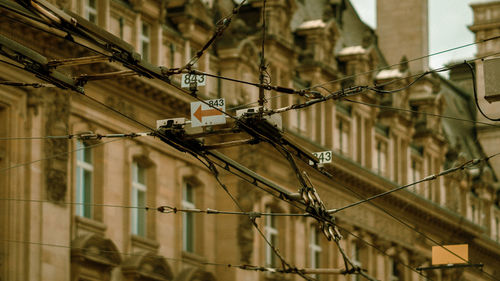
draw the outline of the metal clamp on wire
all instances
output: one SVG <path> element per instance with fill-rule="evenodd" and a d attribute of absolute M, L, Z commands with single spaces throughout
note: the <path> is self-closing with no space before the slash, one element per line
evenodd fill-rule
<path fill-rule="evenodd" d="M 74 135 L 79 139 L 84 140 L 96 140 L 101 138 L 96 134 L 91 131 L 87 131 L 85 132 L 81 132 Z"/>

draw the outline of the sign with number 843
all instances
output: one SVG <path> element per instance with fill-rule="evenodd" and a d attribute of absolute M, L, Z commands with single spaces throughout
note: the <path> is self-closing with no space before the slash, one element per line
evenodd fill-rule
<path fill-rule="evenodd" d="M 188 88 L 192 85 L 190 84 L 196 83 L 196 86 L 205 86 L 206 84 L 206 77 L 205 75 L 201 75 L 191 74 L 187 73 L 182 75 L 181 83 L 181 87 L 184 88 Z"/>
<path fill-rule="evenodd" d="M 313 155 L 319 160 L 319 164 L 330 163 L 332 162 L 332 151 L 324 151 L 320 152 L 313 152 Z"/>

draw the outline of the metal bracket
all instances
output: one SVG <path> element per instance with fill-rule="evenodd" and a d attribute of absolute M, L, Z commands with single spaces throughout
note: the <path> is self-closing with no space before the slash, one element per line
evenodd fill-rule
<path fill-rule="evenodd" d="M 62 59 L 57 59 L 49 61 L 47 64 L 48 68 L 49 67 L 68 66 L 81 65 L 97 63 L 102 62 L 108 62 L 110 59 L 107 57 L 100 55 L 95 55 L 97 56 L 92 56 L 76 58 Z"/>
<path fill-rule="evenodd" d="M 181 118 L 174 118 L 159 120 L 156 121 L 156 127 L 157 129 L 164 128 L 181 127 L 185 125 L 189 122 L 186 118 Z"/>

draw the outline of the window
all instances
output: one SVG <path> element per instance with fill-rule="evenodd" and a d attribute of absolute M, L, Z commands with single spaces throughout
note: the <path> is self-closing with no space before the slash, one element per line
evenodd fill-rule
<path fill-rule="evenodd" d="M 310 264 L 311 268 L 319 268 L 321 264 L 321 253 L 322 249 L 320 245 L 320 236 L 316 226 L 312 225 L 311 224 L 310 231 L 310 244 L 309 246 L 310 250 Z M 314 279 L 319 280 L 320 279 L 320 275 L 316 275 Z"/>
<path fill-rule="evenodd" d="M 95 24 L 97 24 L 97 8 L 96 4 L 97 0 L 85 0 L 84 8 L 85 18 L 91 22 Z"/>
<path fill-rule="evenodd" d="M 195 225 L 194 220 L 194 213 L 188 212 L 182 212 L 182 236 L 183 240 L 182 249 L 187 252 L 194 252 L 194 230 L 195 232 L 194 225 Z M 182 208 L 187 209 L 191 209 L 195 208 L 195 191 L 193 185 L 189 182 L 185 182 L 183 186 L 182 193 Z"/>
<path fill-rule="evenodd" d="M 307 111 L 304 109 L 298 109 L 300 110 L 295 110 L 289 111 L 290 121 L 290 127 L 297 132 L 302 134 L 306 133 L 307 127 L 306 128 L 307 122 Z M 302 99 L 296 99 L 292 99 L 292 102 L 295 104 L 303 103 Z"/>
<path fill-rule="evenodd" d="M 480 224 L 480 218 L 481 206 L 478 197 L 472 192 L 470 192 L 468 198 L 469 196 L 469 206 L 468 217 L 473 223 Z"/>
<path fill-rule="evenodd" d="M 142 55 L 142 59 L 148 61 L 150 61 L 150 25 L 146 24 L 147 23 L 142 23 L 142 27 L 140 37 L 140 52 Z"/>
<path fill-rule="evenodd" d="M 390 273 L 390 277 L 389 280 L 392 281 L 396 281 L 400 280 L 400 271 L 398 267 L 398 263 L 393 259 L 390 259 L 390 265 L 391 269 L 389 273 Z"/>
<path fill-rule="evenodd" d="M 92 191 L 93 171 L 93 167 L 92 152 L 83 141 L 77 140 L 77 150 L 76 155 L 77 159 L 76 166 L 76 214 L 83 217 L 90 218 L 92 217 L 92 209 L 90 204 L 92 204 Z"/>
<path fill-rule="evenodd" d="M 347 155 L 349 152 L 349 125 L 347 121 L 339 117 L 337 117 L 337 123 L 335 129 L 335 136 L 334 149 L 338 151 L 341 154 Z"/>
<path fill-rule="evenodd" d="M 351 257 L 354 264 L 355 265 L 361 267 L 360 254 L 360 250 L 358 245 L 355 240 L 351 244 Z M 354 274 L 352 275 L 351 276 L 351 281 L 359 281 L 360 279 L 360 275 L 358 274 Z"/>
<path fill-rule="evenodd" d="M 381 175 L 386 176 L 387 168 L 387 143 L 383 141 L 377 139 L 376 143 L 374 159 L 373 167 L 376 172 L 377 173 Z"/>
<path fill-rule="evenodd" d="M 476 216 L 477 211 L 476 208 L 475 203 L 471 203 L 471 217 L 473 222 L 477 223 L 476 218 L 477 214 Z"/>
<path fill-rule="evenodd" d="M 421 165 L 414 159 L 412 159 L 411 162 L 408 175 L 408 184 L 413 183 L 421 179 L 420 168 Z M 410 186 L 410 190 L 414 192 L 422 193 L 421 186 L 422 185 L 418 184 L 411 187 Z"/>
<path fill-rule="evenodd" d="M 278 241 L 278 232 L 276 220 L 276 216 L 266 216 L 265 221 L 265 231 L 266 239 L 276 248 Z M 270 246 L 266 244 L 266 250 L 265 255 L 266 259 L 266 265 L 270 267 L 277 267 L 278 263 L 277 262 L 277 257 L 273 250 Z M 272 213 L 272 209 L 269 207 L 267 207 L 266 210 L 267 213 Z"/>
<path fill-rule="evenodd" d="M 500 241 L 500 221 L 499 217 L 495 217 L 494 222 L 495 220 L 494 229 L 494 239 L 498 244 Z"/>
<path fill-rule="evenodd" d="M 147 192 L 146 177 L 146 169 L 138 163 L 134 161 L 132 165 L 132 206 L 145 207 L 146 205 L 146 196 Z M 132 233 L 141 236 L 146 236 L 146 210 L 141 208 L 133 208 L 132 211 L 131 229 Z"/>

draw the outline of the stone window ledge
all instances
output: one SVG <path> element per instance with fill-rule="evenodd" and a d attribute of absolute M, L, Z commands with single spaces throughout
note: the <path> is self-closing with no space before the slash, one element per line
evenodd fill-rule
<path fill-rule="evenodd" d="M 157 252 L 158 249 L 160 244 L 155 240 L 145 237 L 133 234 L 131 234 L 131 245 L 134 252 L 143 250 L 151 252 Z"/>
<path fill-rule="evenodd" d="M 75 216 L 76 232 L 78 237 L 79 236 L 85 234 L 96 234 L 102 236 L 104 236 L 107 226 L 102 222 L 92 219 L 79 216 Z"/>
<path fill-rule="evenodd" d="M 200 254 L 190 252 L 182 251 L 182 257 L 187 263 L 198 266 L 199 265 L 203 263 L 207 262 L 207 261 L 206 257 L 199 255 Z"/>

